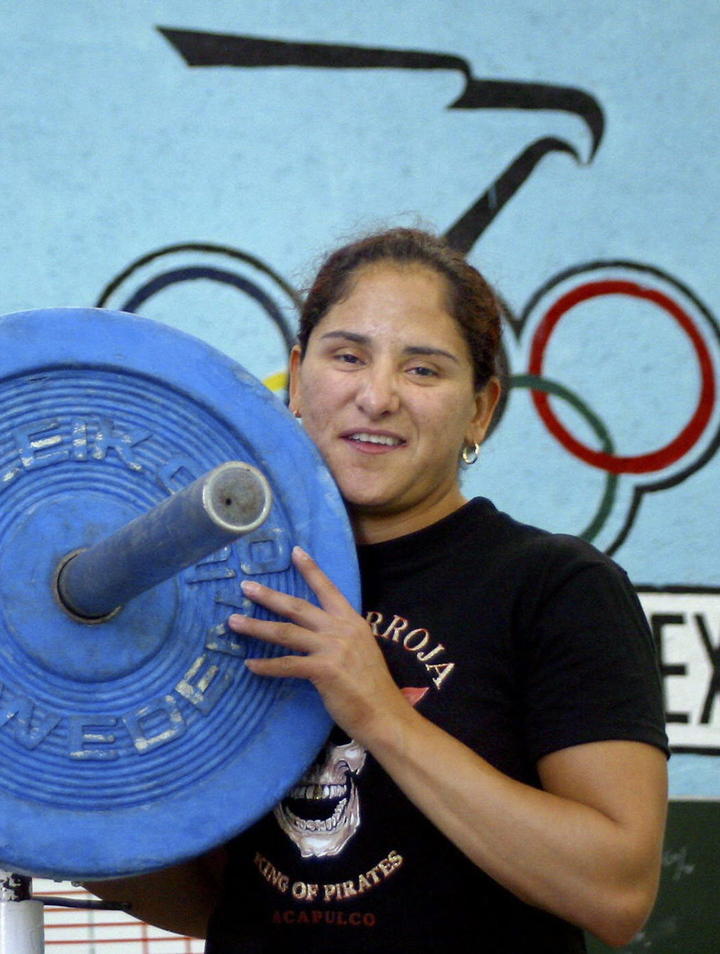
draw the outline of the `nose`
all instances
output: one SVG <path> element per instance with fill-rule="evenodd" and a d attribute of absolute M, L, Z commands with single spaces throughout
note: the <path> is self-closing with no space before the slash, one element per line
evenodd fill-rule
<path fill-rule="evenodd" d="M 378 419 L 394 412 L 399 408 L 400 400 L 394 369 L 383 367 L 380 363 L 376 363 L 366 369 L 359 384 L 356 400 L 358 407 L 371 419 Z"/>

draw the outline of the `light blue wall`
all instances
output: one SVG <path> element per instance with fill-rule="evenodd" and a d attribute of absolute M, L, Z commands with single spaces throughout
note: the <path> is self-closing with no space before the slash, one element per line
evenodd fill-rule
<path fill-rule="evenodd" d="M 466 480 L 467 492 L 486 494 L 515 515 L 556 530 L 580 533 L 594 523 L 593 540 L 626 567 L 641 592 L 648 615 L 677 617 L 661 630 L 668 707 L 684 720 L 671 725 L 673 792 L 720 796 L 720 762 L 708 751 L 720 752 L 720 695 L 711 691 L 712 657 L 720 645 L 719 509 L 718 500 L 720 412 L 713 388 L 720 364 L 718 244 L 720 209 L 717 35 L 720 13 L 716 0 L 447 1 L 283 2 L 101 2 L 6 1 L 0 9 L 0 314 L 37 307 L 99 304 L 122 309 L 144 288 L 140 312 L 205 338 L 272 383 L 285 367 L 284 337 L 254 298 L 215 278 L 176 282 L 155 293 L 148 284 L 176 268 L 220 269 L 259 288 L 293 325 L 295 292 L 309 276 L 320 253 L 347 234 L 384 224 L 427 224 L 445 232 L 513 166 L 528 175 L 504 206 L 498 182 L 497 215 L 465 240 L 471 258 L 498 287 L 523 330 L 507 329 L 505 344 L 511 375 L 527 375 L 543 324 L 567 295 L 584 290 L 586 299 L 565 310 L 548 341 L 539 386 L 565 388 L 550 404 L 560 423 L 589 453 L 612 447 L 612 458 L 584 460 L 550 433 L 518 378 L 501 423 Z M 190 67 L 159 27 L 353 48 L 400 51 L 395 68 L 244 65 Z M 497 107 L 450 108 L 466 87 L 466 79 L 516 81 Z M 313 45 L 303 61 L 344 63 L 349 53 Z M 518 160 L 538 140 L 549 150 L 533 166 Z M 537 94 L 544 83 L 547 108 L 516 108 Z M 411 70 L 409 51 L 425 54 Z"/>

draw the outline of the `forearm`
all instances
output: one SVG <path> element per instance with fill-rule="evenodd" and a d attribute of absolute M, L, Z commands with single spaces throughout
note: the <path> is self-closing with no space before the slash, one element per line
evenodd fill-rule
<path fill-rule="evenodd" d="M 370 750 L 403 791 L 432 822 L 476 864 L 519 897 L 595 933 L 609 943 L 626 943 L 638 930 L 651 905 L 657 885 L 659 849 L 642 826 L 638 831 L 602 807 L 524 785 L 505 776 L 459 742 L 408 707 L 408 711 L 390 720 L 381 719 L 383 727 L 365 740 Z M 648 795 L 651 804 L 662 800 Z M 655 780 L 648 780 L 649 787 L 657 787 Z"/>
<path fill-rule="evenodd" d="M 202 938 L 206 936 L 207 922 L 217 902 L 219 889 L 218 873 L 222 864 L 222 857 L 219 851 L 186 863 L 137 877 L 88 882 L 84 885 L 88 891 L 103 899 L 129 905 L 129 913 L 138 919 L 174 933 Z"/>

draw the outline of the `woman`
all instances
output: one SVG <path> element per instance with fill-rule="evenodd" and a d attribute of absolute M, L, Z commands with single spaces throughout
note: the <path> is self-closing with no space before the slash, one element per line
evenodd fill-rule
<path fill-rule="evenodd" d="M 319 762 L 273 813 L 239 836 L 223 854 L 223 891 L 208 931 L 207 953 L 400 951 L 565 952 L 584 950 L 583 927 L 613 946 L 628 943 L 647 918 L 657 887 L 666 799 L 666 745 L 652 641 L 632 588 L 618 567 L 583 542 L 517 524 L 485 500 L 465 501 L 459 485 L 460 460 L 474 461 L 501 391 L 494 370 L 501 328 L 496 298 L 478 273 L 439 239 L 415 230 L 397 229 L 361 240 L 333 254 L 322 267 L 303 309 L 299 340 L 291 355 L 291 407 L 322 453 L 344 495 L 358 544 L 365 616 L 358 615 L 307 555 L 296 550 L 293 559 L 319 600 L 319 607 L 246 581 L 244 595 L 288 621 L 276 622 L 235 615 L 228 622 L 235 631 L 285 647 L 294 653 L 246 662 L 258 676 L 310 678 L 338 726 Z"/>

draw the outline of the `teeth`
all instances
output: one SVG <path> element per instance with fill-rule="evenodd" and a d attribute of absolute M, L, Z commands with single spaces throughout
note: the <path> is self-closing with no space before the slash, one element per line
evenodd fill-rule
<path fill-rule="evenodd" d="M 342 797 L 345 793 L 345 785 L 333 784 L 335 785 L 327 785 L 312 784 L 295 786 L 291 791 L 289 797 L 296 799 L 311 800 L 338 798 Z"/>
<path fill-rule="evenodd" d="M 351 435 L 351 439 L 366 442 L 391 446 L 397 446 L 402 443 L 400 439 L 386 435 L 371 434 L 364 432 L 358 432 Z"/>
<path fill-rule="evenodd" d="M 313 833 L 321 831 L 333 832 L 340 822 L 346 810 L 348 802 L 346 798 L 339 801 L 331 817 L 324 819 L 305 819 L 296 815 L 290 810 L 284 807 L 283 812 L 288 823 L 297 829 Z"/>

